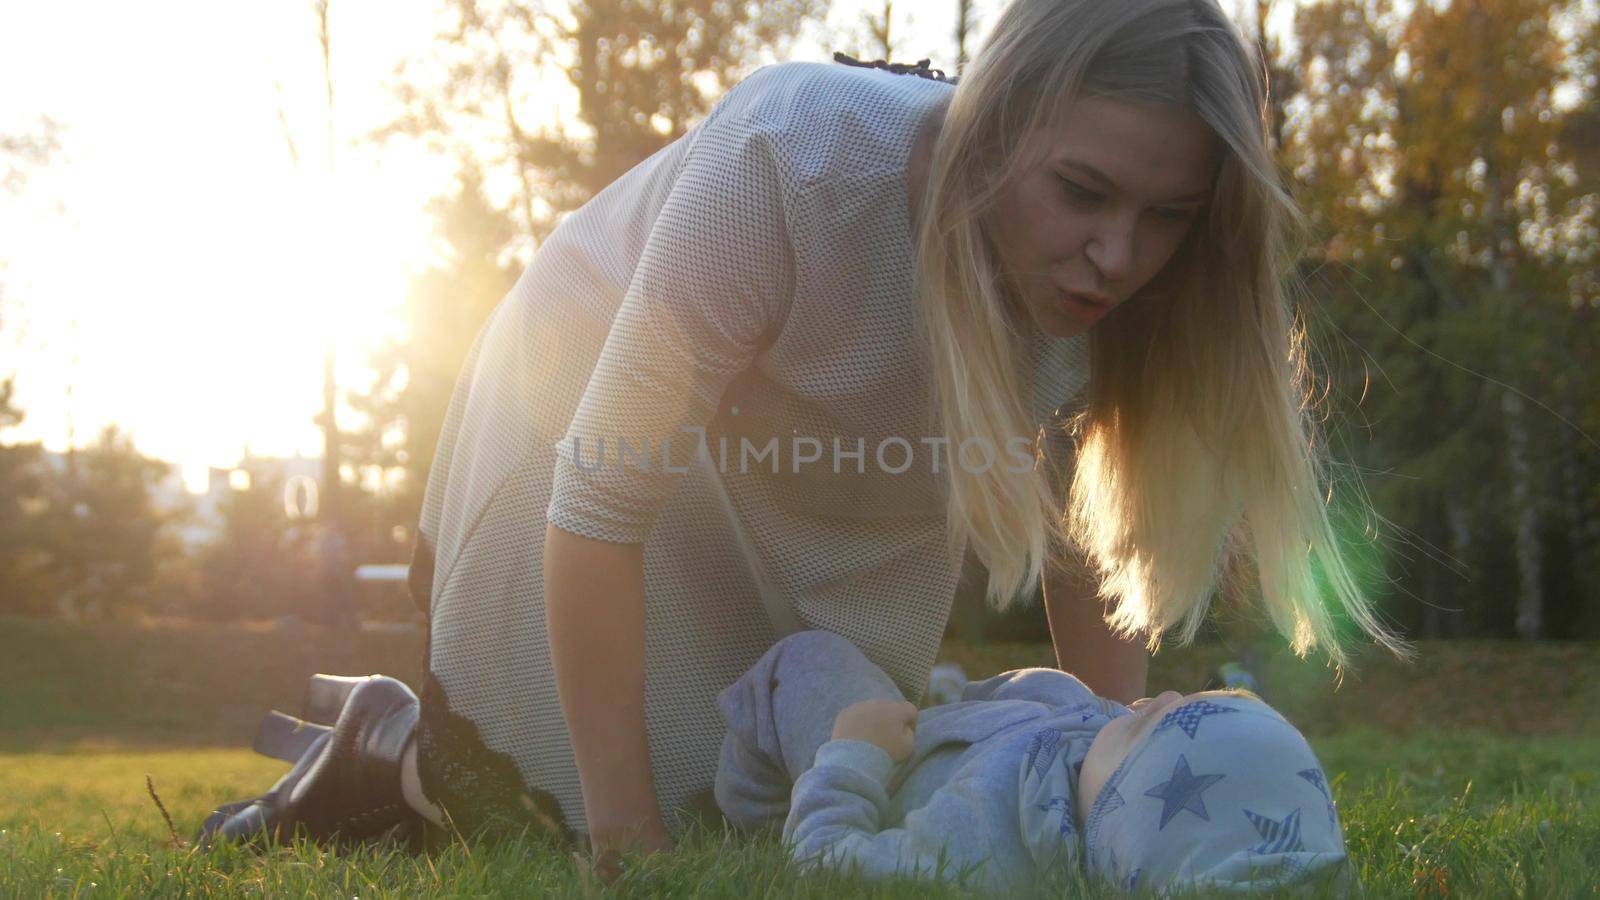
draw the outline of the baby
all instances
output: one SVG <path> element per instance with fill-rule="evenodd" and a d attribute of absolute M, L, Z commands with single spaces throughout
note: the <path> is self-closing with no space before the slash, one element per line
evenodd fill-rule
<path fill-rule="evenodd" d="M 783 638 L 718 698 L 728 726 L 716 782 L 716 800 L 737 827 L 752 828 L 783 817 L 785 840 L 801 863 L 862 871 L 867 876 L 916 875 L 950 878 L 969 871 L 979 885 L 997 888 L 1027 886 L 1054 867 L 1085 867 L 1090 876 L 1124 889 L 1174 887 L 1266 890 L 1328 876 L 1342 877 L 1345 846 L 1324 774 L 1304 738 L 1276 712 L 1251 695 L 1227 691 L 1164 694 L 1125 706 L 1094 695 L 1073 676 L 1051 669 L 1020 669 L 967 685 L 961 701 L 916 712 L 885 673 L 842 637 L 813 630 Z"/>

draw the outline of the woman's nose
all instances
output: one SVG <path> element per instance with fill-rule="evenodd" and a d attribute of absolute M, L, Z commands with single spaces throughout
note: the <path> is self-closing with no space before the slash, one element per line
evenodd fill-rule
<path fill-rule="evenodd" d="M 1134 254 L 1132 224 L 1109 219 L 1089 240 L 1085 247 L 1085 254 L 1099 272 L 1103 281 L 1115 283 L 1126 280 L 1131 272 Z"/>

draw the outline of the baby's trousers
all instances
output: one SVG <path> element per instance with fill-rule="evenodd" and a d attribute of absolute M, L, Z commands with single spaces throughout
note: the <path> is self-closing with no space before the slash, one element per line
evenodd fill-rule
<path fill-rule="evenodd" d="M 719 704 L 729 729 L 722 745 L 714 795 L 725 818 L 740 828 L 753 829 L 787 814 L 792 783 L 811 766 L 818 749 L 830 739 L 835 718 L 847 706 L 866 699 L 905 699 L 891 679 L 846 639 L 826 631 L 807 631 L 791 635 L 775 643 L 751 669 L 719 695 Z"/>

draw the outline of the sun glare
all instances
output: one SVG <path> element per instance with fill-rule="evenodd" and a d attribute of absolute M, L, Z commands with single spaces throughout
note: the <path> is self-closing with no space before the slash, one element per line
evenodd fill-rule
<path fill-rule="evenodd" d="M 221 16 L 193 9 L 204 40 L 168 27 L 166 8 L 109 9 L 93 34 L 85 34 L 67 11 L 45 5 L 4 16 L 31 40 L 0 39 L 0 75 L 54 70 L 48 61 L 85 54 L 121 75 L 115 79 L 65 74 L 0 98 L 0 132 L 19 131 L 42 114 L 64 123 L 63 150 L 0 215 L 6 266 L 3 376 L 17 370 L 19 399 L 28 416 L 13 437 L 61 449 L 69 438 L 80 444 L 111 421 L 129 430 L 144 453 L 182 464 L 189 488 L 205 488 L 209 466 L 231 467 L 246 448 L 259 455 L 321 454 L 321 436 L 313 420 L 321 406 L 323 358 L 330 341 L 337 353 L 339 384 L 346 390 L 365 384 L 369 354 L 391 336 L 411 277 L 430 262 L 427 199 L 448 190 L 453 164 L 403 142 L 381 148 L 358 138 L 390 120 L 396 111 L 387 84 L 395 61 L 426 46 L 435 27 L 432 6 L 336 3 L 334 143 L 329 161 L 320 51 L 309 4 Z M 340 424 L 357 424 L 347 409 Z"/>
<path fill-rule="evenodd" d="M 411 278 L 432 263 L 430 200 L 450 191 L 457 161 L 405 140 L 380 147 L 360 138 L 395 119 L 393 75 L 397 62 L 427 52 L 439 28 L 440 5 L 351 0 L 331 4 L 334 141 L 331 154 L 321 52 L 311 3 L 234 6 L 158 0 L 99 8 L 93 30 L 69 4 L 25 4 L 0 14 L 0 83 L 27 84 L 27 91 L 0 92 L 0 133 L 22 132 L 43 114 L 63 123 L 62 153 L 31 180 L 26 194 L 0 207 L 0 259 L 5 266 L 5 319 L 0 324 L 0 377 L 19 371 L 18 398 L 28 417 L 8 438 L 43 441 L 51 450 L 90 440 L 110 422 L 131 432 L 141 452 L 182 465 L 190 488 L 205 488 L 209 467 L 232 468 L 246 450 L 257 455 L 321 455 L 322 437 L 313 420 L 321 408 L 324 353 L 333 344 L 341 390 L 358 390 L 370 381 L 369 353 L 394 335 Z M 523 114 L 530 129 L 574 112 L 575 94 L 560 72 Z M 803 42 L 796 58 L 825 58 L 827 48 Z M 60 66 L 63 59 L 93 59 L 93 68 Z M 356 415 L 344 408 L 341 427 L 358 426 Z"/>

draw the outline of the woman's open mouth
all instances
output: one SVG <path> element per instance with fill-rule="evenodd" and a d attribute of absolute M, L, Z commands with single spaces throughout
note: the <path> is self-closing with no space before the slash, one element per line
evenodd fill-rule
<path fill-rule="evenodd" d="M 1061 291 L 1058 295 L 1058 301 L 1062 307 L 1081 320 L 1092 322 L 1097 320 L 1110 311 L 1111 305 L 1095 302 L 1073 292 Z"/>

